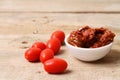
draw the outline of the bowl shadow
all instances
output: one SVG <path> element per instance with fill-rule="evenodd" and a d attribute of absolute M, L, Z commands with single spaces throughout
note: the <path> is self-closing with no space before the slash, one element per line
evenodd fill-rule
<path fill-rule="evenodd" d="M 107 55 L 103 58 L 99 60 L 91 62 L 94 64 L 113 64 L 119 62 L 120 62 L 120 51 L 115 49 L 111 49 L 110 53 L 107 54 L 109 55 Z"/>

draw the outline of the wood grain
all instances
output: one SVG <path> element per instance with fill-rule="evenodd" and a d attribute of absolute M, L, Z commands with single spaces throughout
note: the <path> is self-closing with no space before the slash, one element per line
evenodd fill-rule
<path fill-rule="evenodd" d="M 119 50 L 120 45 L 116 44 L 115 43 L 111 51 L 107 56 L 100 60 L 95 62 L 89 63 L 80 61 L 73 57 L 67 49 L 65 45 L 63 46 L 62 47 L 59 54 L 54 56 L 57 57 L 64 59 L 68 62 L 68 66 L 67 71 L 63 74 L 49 74 L 44 71 L 42 63 L 39 62 L 35 63 L 31 63 L 25 60 L 24 55 L 24 51 L 27 49 L 24 47 L 30 47 L 33 42 L 38 40 L 42 40 L 44 43 L 48 39 L 49 35 L 45 34 L 41 35 L 37 34 L 32 34 L 28 35 L 6 35 L 5 37 L 1 35 L 0 38 L 0 42 L 2 42 L 0 47 L 0 79 L 3 80 L 31 80 L 42 79 L 49 80 L 47 79 L 56 80 L 57 77 L 57 80 L 72 80 L 74 79 L 79 80 L 83 79 L 82 80 L 119 80 L 120 78 L 119 73 L 120 75 L 120 48 Z M 22 41 L 27 41 L 27 44 L 22 44 Z"/>
<path fill-rule="evenodd" d="M 90 25 L 92 27 L 105 27 L 109 28 L 114 31 L 114 32 L 119 33 L 120 29 L 120 24 L 119 22 L 120 18 L 120 14 L 102 14 L 76 14 L 66 13 L 68 14 L 62 13 L 55 13 L 57 14 L 49 13 L 0 13 L 0 34 L 49 34 L 56 30 L 62 30 L 68 33 L 73 30 L 77 29 L 84 25 Z"/>
<path fill-rule="evenodd" d="M 120 12 L 120 0 L 96 0 L 98 1 L 94 0 L 34 0 L 36 1 L 32 0 L 27 1 L 29 0 L 1 0 L 0 3 L 0 12 Z"/>
<path fill-rule="evenodd" d="M 57 80 L 109 80 L 120 80 L 120 0 L 0 0 L 0 80 Z M 95 62 L 93 62 L 89 63 L 80 61 L 72 56 L 65 45 L 62 46 L 60 51 L 58 55 L 54 56 L 57 57 L 64 59 L 68 62 L 68 67 L 65 73 L 61 74 L 48 74 L 48 73 L 44 71 L 43 66 L 41 62 L 33 63 L 28 62 L 24 57 L 24 53 L 28 47 L 29 48 L 36 41 L 42 41 L 46 43 L 49 38 L 51 33 L 56 30 L 62 30 L 64 31 L 66 35 L 72 31 L 84 26 L 84 25 L 88 25 L 92 27 L 104 27 L 108 28 L 116 34 L 113 47 L 112 47 L 111 51 L 107 56 L 102 59 Z"/>

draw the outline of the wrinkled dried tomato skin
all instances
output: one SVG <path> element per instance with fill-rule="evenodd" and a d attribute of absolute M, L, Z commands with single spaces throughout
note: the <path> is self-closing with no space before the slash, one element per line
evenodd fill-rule
<path fill-rule="evenodd" d="M 68 43 L 74 46 L 86 48 L 95 48 L 99 47 L 104 46 L 112 42 L 113 42 L 115 35 L 115 34 L 106 28 L 101 27 L 99 28 L 91 28 L 88 26 L 84 26 L 84 27 L 70 33 L 70 35 L 68 39 Z"/>

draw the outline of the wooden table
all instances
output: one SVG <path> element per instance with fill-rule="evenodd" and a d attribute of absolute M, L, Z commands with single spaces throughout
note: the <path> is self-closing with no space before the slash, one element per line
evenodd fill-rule
<path fill-rule="evenodd" d="M 1 0 L 0 3 L 0 80 L 120 80 L 120 0 Z M 107 56 L 102 59 L 95 62 L 89 63 L 80 61 L 73 57 L 68 50 L 65 45 L 61 47 L 60 54 L 54 56 L 65 59 L 68 63 L 68 67 L 65 73 L 63 74 L 48 74 L 48 73 L 44 71 L 42 63 L 39 62 L 35 63 L 31 63 L 26 60 L 25 61 L 24 54 L 25 50 L 29 47 L 36 41 L 41 41 L 46 42 L 49 38 L 51 33 L 56 30 L 62 30 L 67 34 L 72 31 L 79 28 L 84 25 L 89 25 L 93 27 L 100 27 L 102 26 L 108 28 L 113 31 L 116 35 L 114 42 L 114 44 L 111 51 Z"/>

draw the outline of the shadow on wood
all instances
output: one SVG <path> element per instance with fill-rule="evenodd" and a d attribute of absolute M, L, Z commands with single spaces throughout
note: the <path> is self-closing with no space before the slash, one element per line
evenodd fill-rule
<path fill-rule="evenodd" d="M 115 63 L 120 62 L 120 51 L 112 49 L 110 53 L 108 55 L 101 59 L 97 61 L 91 62 L 94 64 L 117 64 Z"/>

